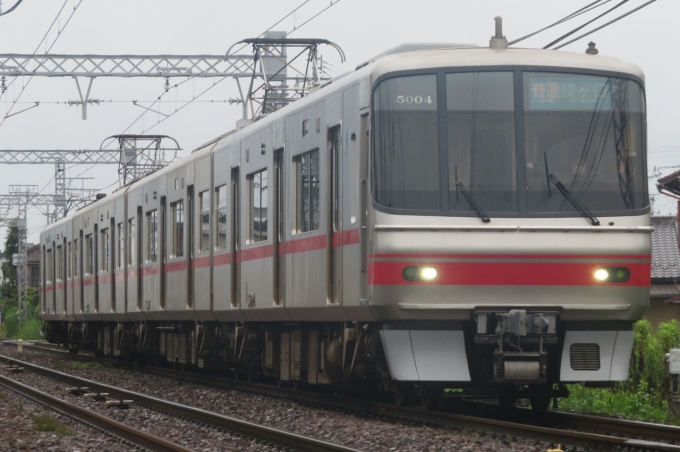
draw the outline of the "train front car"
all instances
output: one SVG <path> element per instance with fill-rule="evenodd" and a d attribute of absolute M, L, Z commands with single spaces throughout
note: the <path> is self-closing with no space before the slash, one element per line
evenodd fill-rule
<path fill-rule="evenodd" d="M 382 324 L 380 334 L 390 376 L 389 385 L 400 400 L 416 391 L 426 400 L 446 387 L 469 387 L 473 391 L 497 396 L 508 405 L 518 397 L 529 398 L 535 408 L 546 408 L 552 396 L 565 395 L 564 383 L 583 382 L 606 385 L 627 379 L 633 340 L 633 323 L 642 317 L 649 300 L 651 232 L 646 179 L 646 123 L 643 72 L 635 66 L 607 56 L 539 50 L 479 48 L 420 51 L 387 56 L 377 61 L 372 71 L 372 143 L 370 163 L 372 206 L 369 217 L 371 243 L 367 258 L 370 303 Z"/>

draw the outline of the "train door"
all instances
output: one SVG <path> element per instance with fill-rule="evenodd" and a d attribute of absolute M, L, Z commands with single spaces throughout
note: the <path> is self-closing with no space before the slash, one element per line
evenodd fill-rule
<path fill-rule="evenodd" d="M 94 242 L 92 250 L 93 254 L 92 258 L 94 267 L 93 272 L 94 276 L 94 294 L 95 312 L 99 313 L 99 273 L 100 269 L 99 258 L 99 229 L 97 223 L 94 226 L 94 232 L 92 235 L 92 239 Z"/>
<path fill-rule="evenodd" d="M 190 184 L 187 188 L 187 207 L 186 218 L 188 219 L 187 224 L 188 243 L 187 264 L 187 292 L 186 299 L 188 308 L 193 308 L 193 296 L 194 274 L 193 268 L 194 248 L 195 241 L 194 236 L 195 213 L 194 212 L 194 186 Z"/>
<path fill-rule="evenodd" d="M 240 305 L 240 286 L 241 282 L 240 273 L 240 258 L 239 254 L 240 248 L 240 231 L 241 227 L 240 218 L 240 193 L 239 170 L 240 169 L 236 168 L 232 170 L 231 186 L 232 184 L 232 222 L 231 227 L 232 231 L 231 238 L 231 243 L 232 295 L 232 307 L 238 308 Z"/>
<path fill-rule="evenodd" d="M 142 270 L 143 258 L 143 240 L 144 234 L 143 223 L 142 206 L 138 206 L 137 211 L 137 224 L 136 257 L 137 285 L 137 309 L 141 311 L 142 309 L 143 272 Z"/>
<path fill-rule="evenodd" d="M 360 127 L 361 125 L 360 163 L 359 167 L 360 171 L 360 210 L 359 214 L 360 226 L 360 248 L 361 270 L 360 299 L 364 300 L 368 299 L 367 272 L 368 237 L 368 152 L 370 141 L 369 115 L 362 115 Z"/>
<path fill-rule="evenodd" d="M 116 235 L 117 232 L 116 227 L 115 218 L 111 218 L 109 230 L 110 231 L 109 238 L 109 244 L 110 256 L 107 256 L 108 262 L 110 293 L 110 304 L 112 312 L 116 312 L 116 277 L 115 272 L 117 260 Z"/>
<path fill-rule="evenodd" d="M 84 286 L 83 275 L 84 271 L 83 266 L 83 249 L 84 237 L 83 230 L 79 230 L 79 239 L 76 245 L 77 253 L 78 253 L 76 257 L 78 289 L 77 290 L 79 300 L 80 308 L 81 315 L 85 310 L 84 303 Z"/>
<path fill-rule="evenodd" d="M 329 176 L 330 185 L 329 196 L 330 198 L 329 207 L 328 255 L 329 261 L 328 265 L 329 273 L 328 277 L 329 283 L 329 303 L 336 304 L 341 303 L 342 297 L 342 253 L 343 249 L 342 220 L 342 170 L 341 127 L 337 126 L 329 130 L 328 142 L 330 177 Z"/>
<path fill-rule="evenodd" d="M 160 227 L 158 231 L 158 240 L 160 248 L 159 265 L 159 303 L 160 309 L 165 309 L 165 297 L 166 293 L 165 284 L 165 275 L 164 268 L 166 260 L 166 239 L 167 233 L 166 228 L 167 224 L 166 215 L 166 196 L 161 197 L 160 210 Z"/>
<path fill-rule="evenodd" d="M 273 237 L 275 237 L 274 244 L 273 260 L 274 270 L 274 304 L 281 305 L 284 303 L 285 295 L 285 244 L 284 213 L 285 209 L 284 198 L 284 149 L 279 149 L 275 151 L 274 164 L 274 174 L 275 178 L 274 185 L 275 189 L 274 198 L 274 208 Z"/>

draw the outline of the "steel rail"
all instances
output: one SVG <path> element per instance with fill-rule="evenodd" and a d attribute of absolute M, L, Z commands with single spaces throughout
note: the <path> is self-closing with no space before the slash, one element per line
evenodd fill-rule
<path fill-rule="evenodd" d="M 233 418 L 216 413 L 176 403 L 86 379 L 78 377 L 5 356 L 0 355 L 0 361 L 13 363 L 23 367 L 27 371 L 65 383 L 72 386 L 87 387 L 93 392 L 110 393 L 160 411 L 165 412 L 201 423 L 235 432 L 282 446 L 308 452 L 360 452 L 356 449 L 328 442 Z"/>
<path fill-rule="evenodd" d="M 680 427 L 670 425 L 553 411 L 540 413 L 540 417 L 529 409 L 513 408 L 510 417 L 517 422 L 510 422 L 503 420 L 501 411 L 494 405 L 478 403 L 479 415 L 467 415 L 425 410 L 350 398 L 255 383 L 155 367 L 140 366 L 139 370 L 154 375 L 183 380 L 191 383 L 224 387 L 280 397 L 291 398 L 311 403 L 324 404 L 351 410 L 356 410 L 381 414 L 398 418 L 407 418 L 447 426 L 465 427 L 475 429 L 483 429 L 489 432 L 505 434 L 551 442 L 589 447 L 602 447 L 609 449 L 620 447 L 630 447 L 663 451 L 680 451 L 680 446 L 676 445 L 635 439 L 630 436 L 640 436 L 679 442 L 680 438 Z M 83 355 L 73 355 L 56 349 L 33 345 L 32 347 L 48 352 L 80 359 L 92 360 L 111 364 L 110 360 Z M 628 436 L 621 437 L 574 431 L 565 431 L 564 428 L 581 428 L 591 430 L 602 430 Z"/>
<path fill-rule="evenodd" d="M 0 376 L 0 385 L 10 390 L 38 403 L 60 411 L 73 418 L 101 429 L 115 436 L 131 442 L 139 446 L 155 452 L 191 452 L 192 450 L 121 423 L 107 417 L 57 398 L 1 375 Z"/>

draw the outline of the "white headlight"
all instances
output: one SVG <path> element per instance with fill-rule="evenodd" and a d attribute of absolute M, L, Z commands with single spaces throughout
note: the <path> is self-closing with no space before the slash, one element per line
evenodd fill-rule
<path fill-rule="evenodd" d="M 597 280 L 600 281 L 605 281 L 609 278 L 609 274 L 607 270 L 603 269 L 598 269 L 595 273 L 594 275 Z"/>
<path fill-rule="evenodd" d="M 437 271 L 435 268 L 429 267 L 426 267 L 422 268 L 420 273 L 421 279 L 429 281 L 435 279 L 437 275 Z"/>

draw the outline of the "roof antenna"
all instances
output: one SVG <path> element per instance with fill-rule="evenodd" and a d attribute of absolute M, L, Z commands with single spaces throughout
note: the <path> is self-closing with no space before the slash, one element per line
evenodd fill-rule
<path fill-rule="evenodd" d="M 502 17 L 497 16 L 494 18 L 495 22 L 495 35 L 491 37 L 489 47 L 493 49 L 508 49 L 508 41 L 504 35 L 503 37 L 502 28 Z"/>

